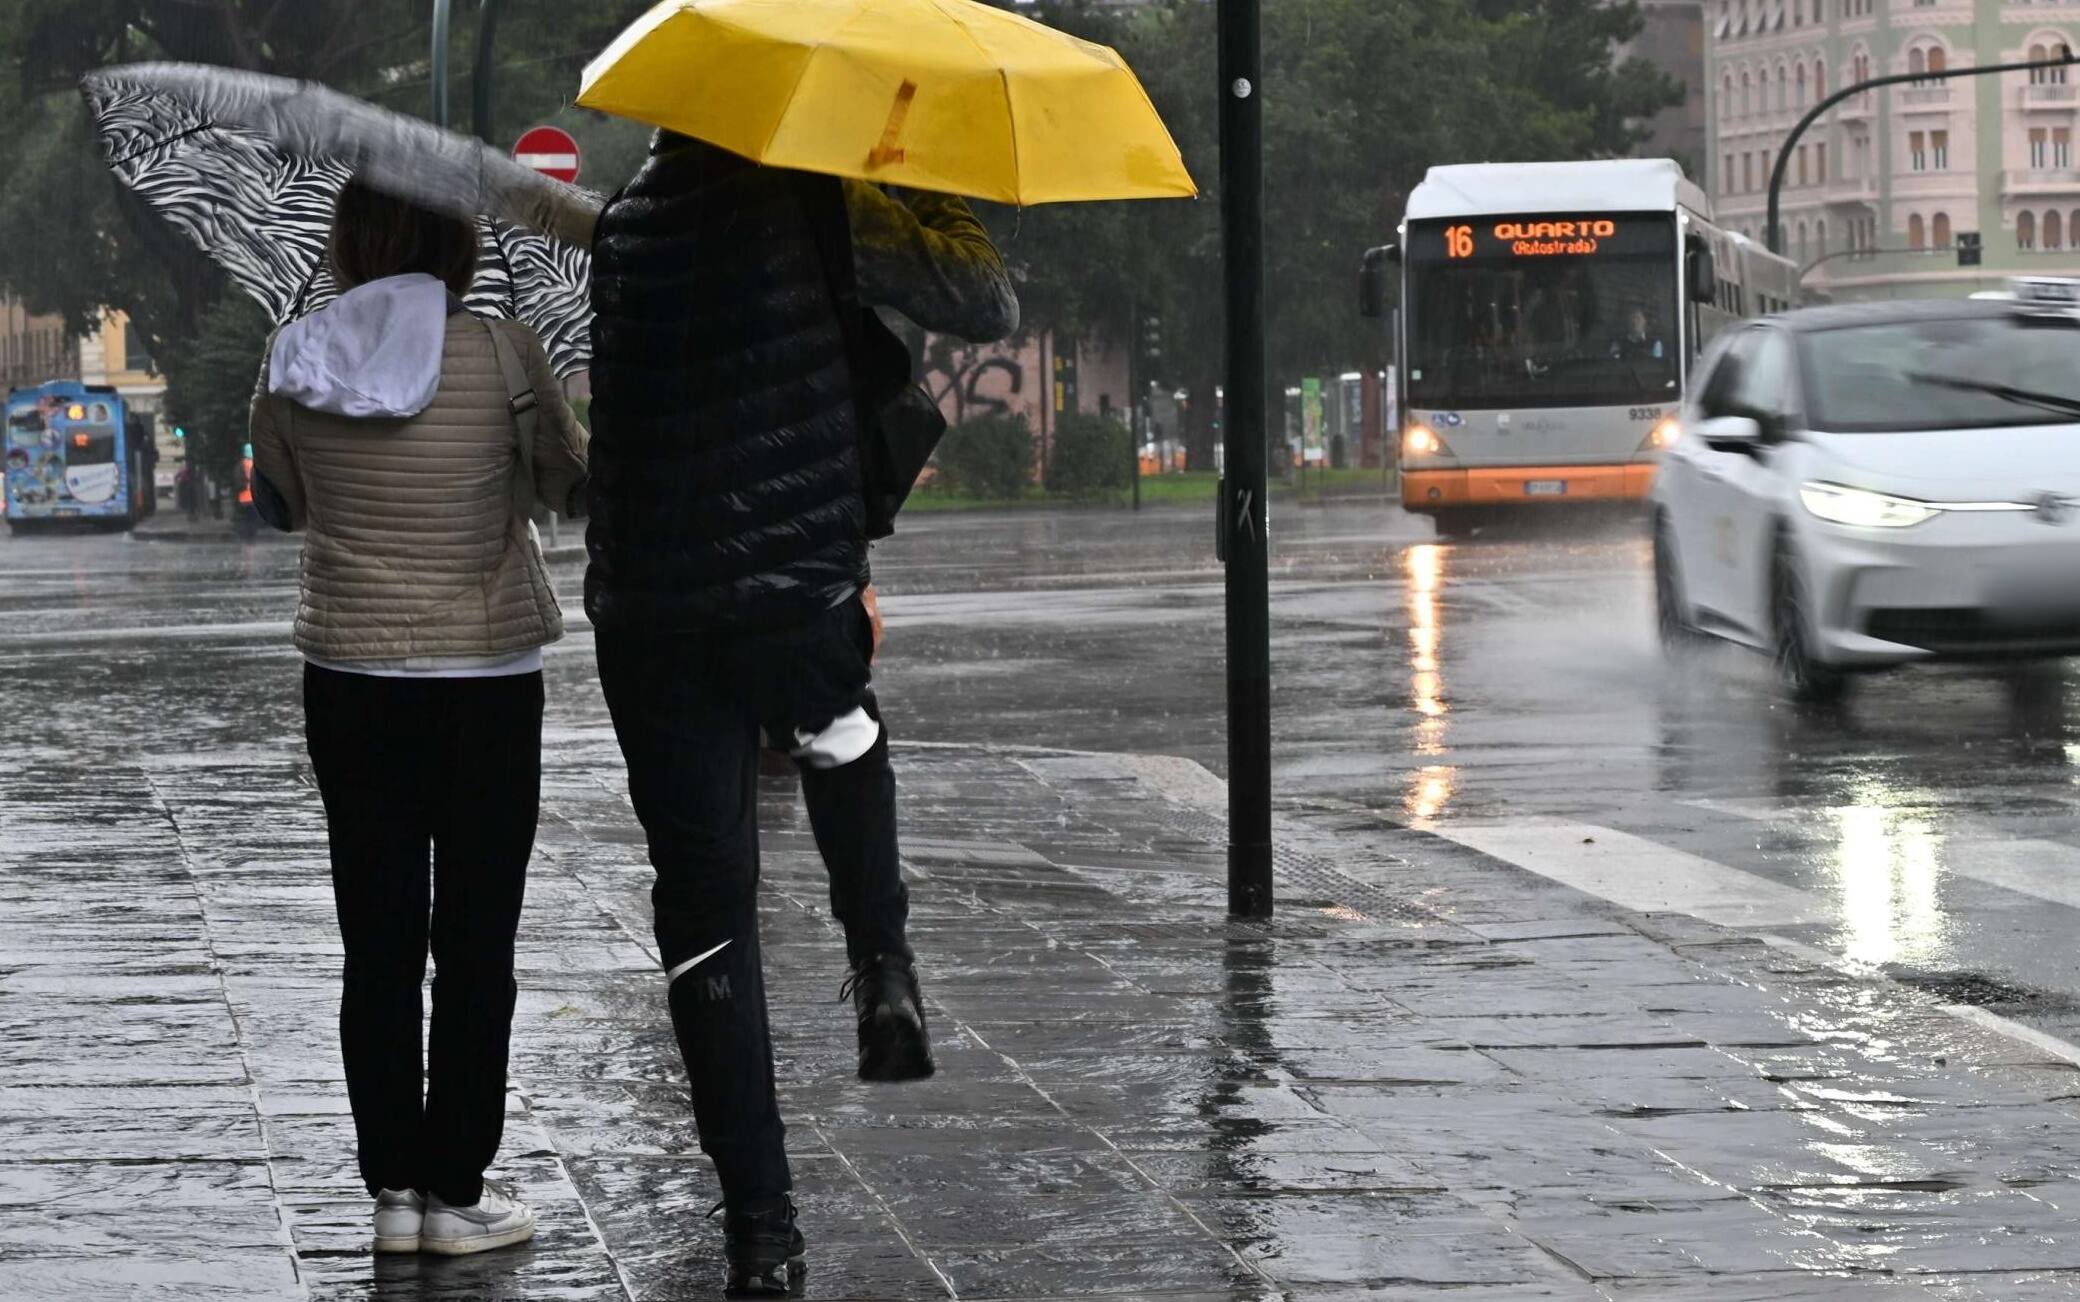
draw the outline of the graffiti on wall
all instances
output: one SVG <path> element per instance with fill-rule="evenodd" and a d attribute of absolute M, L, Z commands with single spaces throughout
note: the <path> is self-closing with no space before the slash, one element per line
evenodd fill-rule
<path fill-rule="evenodd" d="M 1010 415 L 1014 410 L 1014 400 L 1024 393 L 1025 367 L 1019 360 L 999 354 L 965 350 L 958 352 L 934 350 L 922 380 L 928 392 L 953 424 L 978 417 Z"/>

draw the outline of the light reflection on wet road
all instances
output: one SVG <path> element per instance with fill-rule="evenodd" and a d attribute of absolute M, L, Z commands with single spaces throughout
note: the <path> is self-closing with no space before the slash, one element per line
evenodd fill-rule
<path fill-rule="evenodd" d="M 1761 657 L 1714 648 L 1681 666 L 1665 665 L 1653 640 L 1645 538 L 1635 520 L 1601 518 L 1442 543 L 1390 506 L 1284 512 L 1274 533 L 1274 696 L 1278 793 L 1287 800 L 1359 807 L 1420 827 L 1547 820 L 1608 826 L 1811 894 L 1829 921 L 1777 930 L 2068 1034 L 2080 1035 L 2080 788 L 2080 750 L 2066 665 L 2024 671 L 1924 667 L 1866 680 L 1841 712 L 1802 713 L 1777 699 Z M 909 568 L 911 556 L 938 556 L 931 526 L 889 548 L 884 564 L 895 631 L 888 678 L 910 734 L 937 737 L 992 735 L 1087 749 L 1175 750 L 1222 770 L 1221 669 L 1219 572 L 1199 553 L 1196 517 L 1011 521 L 975 561 Z M 995 590 L 939 596 L 954 585 Z"/>
<path fill-rule="evenodd" d="M 1682 1253 L 1717 1270 L 1780 1270 L 1784 1258 L 1741 1246 L 1786 1220 L 1830 1227 L 1812 1265 L 1861 1269 L 1936 1243 L 1904 1200 L 1951 1194 L 1930 1172 L 2010 1170 L 2013 1153 L 1931 1105 L 1903 1132 L 1900 1104 L 1857 1075 L 1879 1060 L 1936 1101 L 1978 1088 L 1888 1044 L 1926 1044 L 1931 1011 L 1877 1000 L 1870 986 L 1811 982 L 1809 1026 L 1787 1027 L 1763 1013 L 1781 973 L 1771 953 L 1746 954 L 1740 976 L 1706 981 L 1658 936 L 1517 911 L 1558 889 L 1392 828 L 1391 852 L 1452 872 L 1460 909 L 1496 908 L 1489 933 L 1421 923 L 1341 938 L 1357 911 L 1302 905 L 1290 934 L 1204 946 L 1213 845 L 1178 838 L 1156 855 L 1110 832 L 1149 802 L 1096 805 L 1120 775 L 1056 756 L 1019 775 L 1079 793 L 1078 819 L 1020 829 L 1016 845 L 910 845 L 938 892 L 989 899 L 992 949 L 933 987 L 953 1023 L 981 1029 L 1048 1088 L 1047 1109 L 1001 1078 L 1008 1063 L 947 1032 L 951 1109 L 1003 1105 L 1052 1144 L 1061 1117 L 1129 1118 L 1136 1163 L 1187 1194 L 1163 1224 L 1193 1216 L 1301 1278 L 1311 1264 L 1378 1278 L 1435 1278 L 1402 1260 L 1356 1271 L 1363 1252 L 1463 1252 L 1503 1280 L 1552 1268 L 1518 1233 L 1647 1276 Z M 1648 874 L 1673 861 L 1778 932 L 2071 1035 L 2080 1029 L 2080 968 L 2068 939 L 2080 913 L 2074 734 L 2063 676 L 1918 671 L 1871 683 L 1840 715 L 1806 715 L 1777 704 L 1759 660 L 1725 651 L 1670 670 L 1652 644 L 1643 537 L 1622 520 L 1451 544 L 1381 504 L 1278 513 L 1273 601 L 1278 793 L 1291 809 L 1359 810 L 1443 838 L 1488 833 L 1554 858 L 1528 867 L 1561 881 L 1594 875 L 1588 848 L 1643 847 Z M 891 624 L 884 697 L 901 739 L 1187 756 L 1222 770 L 1220 586 L 1199 514 L 1067 514 L 912 522 L 877 558 Z M 282 745 L 299 731 L 295 654 L 286 645 L 295 551 L 83 538 L 0 543 L 0 665 L 10 750 L 24 772 L 127 751 L 179 796 L 227 816 L 194 832 L 232 874 L 268 870 L 251 810 L 308 803 Z M 678 1110 L 664 1031 L 628 1039 L 654 989 L 640 950 L 642 877 L 616 790 L 570 780 L 555 801 L 582 814 L 559 830 L 535 962 L 559 1029 L 521 1044 L 568 1094 L 534 1098 L 535 1116 L 576 1136 L 573 1179 L 604 1184 L 631 1219 L 607 1228 L 623 1242 L 662 1243 L 697 1188 L 649 1124 Z M 1056 1208 L 1071 1228 L 1120 1172 L 1118 1158 L 1046 1149 L 979 1163 L 960 1132 L 939 1152 L 922 1128 L 880 1138 L 883 1110 L 848 1093 L 841 1056 L 809 1064 L 795 1098 L 856 1131 L 833 1149 L 878 1157 L 898 1200 L 951 1177 L 1003 1180 L 1012 1193 L 986 1207 Z M 550 656 L 552 765 L 565 779 L 614 764 L 583 629 Z M 1453 1238 L 1378 1234 L 1384 1218 L 1437 1216 L 1436 1187 L 1473 1188 L 1508 1169 L 1516 1230 L 1454 1202 Z M 1581 1205 L 1537 1192 L 1563 1180 L 1693 1221 L 1602 1242 L 1580 1228 Z M 978 804 L 974 769 L 922 752 L 905 771 L 907 807 L 928 819 Z M 78 791 L 88 835 L 114 854 L 139 833 L 134 791 Z M 1701 1168 L 1765 1169 L 1755 1199 L 1708 1197 L 1673 1158 L 1644 1177 L 1639 1156 L 1683 1147 Z M 274 951 L 267 910 L 231 916 L 240 961 L 277 980 L 313 955 Z M 2008 1200 L 1986 1214 L 2056 1247 L 2066 1214 L 1991 1183 L 1955 1192 Z M 1118 909 L 1167 891 L 1202 912 L 1164 932 Z M 2028 1094 L 2046 1157 L 2062 1174 L 2070 1116 Z M 187 1086 L 216 1088 L 237 1074 L 222 1043 L 195 1044 Z M 611 987 L 556 986 L 561 945 L 612 968 Z M 256 1006 L 302 1037 L 325 1018 L 326 986 L 309 980 L 305 1007 Z M 1066 918 L 1059 940 L 1011 923 L 1024 890 Z M 1064 1020 L 988 1019 L 1027 1005 L 1039 971 Z M 323 921 L 316 876 L 267 904 Z M 1619 1043 L 1643 1054 L 1637 1084 L 1588 1062 Z M 336 1259 L 360 1259 L 354 1208 L 326 1230 Z M 798 953 L 827 941 L 806 910 L 778 938 Z M 577 884 L 589 872 L 628 915 L 604 918 Z M 826 1192 L 809 1165 L 829 1225 L 868 1214 Z M 1580 1059 L 1577 1093 L 1528 1101 Z M 1844 1250 L 1869 1217 L 1892 1238 Z M 268 1124 L 338 1137 L 291 1111 Z M 303 1162 L 336 1185 L 342 1153 Z M 1338 946 L 1364 947 L 1378 966 L 1337 962 Z M 1290 1195 L 1273 1201 L 1231 1196 L 1260 1182 Z M 814 902 L 814 873 L 776 880 Z M 274 1077 L 301 1082 L 302 1062 L 271 1062 Z M 874 1269 L 868 1248 L 832 1256 Z M 307 825 L 297 855 L 323 853 Z"/>
<path fill-rule="evenodd" d="M 1832 919 L 1793 934 L 1867 963 L 1986 976 L 2038 990 L 2016 1013 L 2080 1035 L 2080 957 L 2070 939 L 2080 916 L 2080 744 L 2066 671 L 1912 670 L 1865 682 L 1840 714 L 1801 713 L 1776 700 L 1761 658 L 1730 648 L 1669 668 L 1652 641 L 1645 542 L 1634 520 L 1602 518 L 1440 544 L 1426 525 L 1383 503 L 1279 511 L 1274 523 L 1274 693 L 1277 791 L 1286 800 L 1362 808 L 1418 827 L 1544 819 L 1608 826 L 1813 894 Z M 903 738 L 1185 755 L 1222 771 L 1220 576 L 1196 511 L 914 518 L 876 557 L 891 627 L 883 689 Z M 63 753 L 69 736 L 129 729 L 151 751 L 248 744 L 297 722 L 286 620 L 293 598 L 293 548 L 140 544 L 120 537 L 0 542 L 0 662 L 32 675 L 53 713 L 15 723 L 13 743 Z M 552 658 L 552 677 L 592 688 L 588 637 L 578 631 Z M 225 699 L 222 674 L 199 672 L 193 656 L 246 666 L 247 699 Z M 575 561 L 558 569 L 566 594 L 576 589 Z"/>

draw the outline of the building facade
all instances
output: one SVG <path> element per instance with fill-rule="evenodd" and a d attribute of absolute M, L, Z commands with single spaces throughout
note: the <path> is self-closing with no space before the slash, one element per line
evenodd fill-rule
<path fill-rule="evenodd" d="M 32 314 L 13 298 L 0 298 L 0 388 L 32 387 L 56 379 L 78 379 L 80 374 L 79 341 L 67 332 L 61 316 Z"/>
<path fill-rule="evenodd" d="M 1618 52 L 1621 59 L 1634 56 L 1658 68 L 1681 84 L 1685 95 L 1682 102 L 1663 109 L 1645 122 L 1646 138 L 1633 150 L 1637 156 L 1675 158 L 1692 177 L 1703 175 L 1708 146 L 1704 0 L 1642 0 L 1642 28 L 1637 37 Z"/>
<path fill-rule="evenodd" d="M 1838 299 L 1955 296 L 1995 287 L 2011 275 L 2080 276 L 2080 174 L 2073 155 L 2080 79 L 2062 68 L 1903 84 L 1855 96 L 1819 119 L 1793 147 L 1781 193 L 1783 251 L 1807 270 L 1805 283 Z M 1770 173 L 1790 129 L 1823 96 L 1866 78 L 2053 57 L 2080 32 L 2080 4 L 1958 0 L 1708 0 L 1709 186 L 1721 222 L 1763 240 Z M 1975 234 L 1984 250 L 1981 266 L 1960 267 L 1955 250 L 1960 236 Z"/>

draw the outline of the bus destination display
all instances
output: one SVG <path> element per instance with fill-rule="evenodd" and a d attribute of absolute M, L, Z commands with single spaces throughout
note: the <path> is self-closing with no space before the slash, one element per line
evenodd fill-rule
<path fill-rule="evenodd" d="M 1420 225 L 1411 231 L 1410 251 L 1417 260 L 1452 261 L 1504 261 L 1539 258 L 1588 258 L 1664 253 L 1674 248 L 1668 217 L 1657 214 L 1620 214 L 1616 215 L 1548 215 L 1470 218 Z"/>

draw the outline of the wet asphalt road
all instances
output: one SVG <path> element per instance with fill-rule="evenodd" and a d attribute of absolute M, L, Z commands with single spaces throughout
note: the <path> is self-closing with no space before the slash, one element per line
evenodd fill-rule
<path fill-rule="evenodd" d="M 1867 681 L 1842 712 L 1807 715 L 1777 702 L 1760 659 L 1730 649 L 1667 667 L 1652 642 L 1645 537 L 1631 518 L 1573 519 L 1447 544 L 1385 501 L 1274 510 L 1273 608 L 1277 788 L 1288 805 L 1357 809 L 1506 853 L 1533 870 L 1575 881 L 1561 843 L 1638 846 L 1636 862 L 1601 868 L 1592 889 L 1622 902 L 1650 886 L 1676 911 L 1739 918 L 2071 1037 L 2080 1037 L 2080 816 L 2074 784 L 2080 753 L 2066 668 L 2025 676 L 1930 668 Z M 915 517 L 876 557 L 891 627 L 882 689 L 900 739 L 1185 755 L 1223 772 L 1221 587 L 1203 512 L 1154 511 Z M 147 755 L 251 747 L 297 729 L 296 660 L 286 643 L 294 592 L 294 547 L 148 544 L 117 536 L 0 540 L 0 676 L 14 754 L 53 761 L 121 741 Z M 551 693 L 598 713 L 588 639 L 581 628 L 551 656 Z M 573 608 L 579 567 L 563 562 L 558 581 Z"/>

